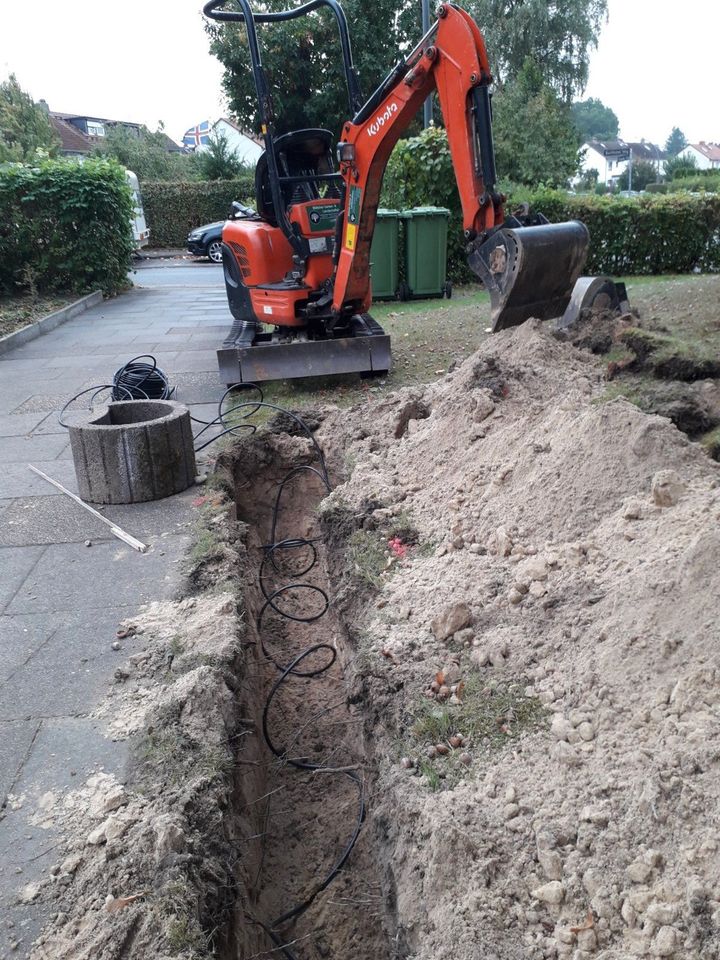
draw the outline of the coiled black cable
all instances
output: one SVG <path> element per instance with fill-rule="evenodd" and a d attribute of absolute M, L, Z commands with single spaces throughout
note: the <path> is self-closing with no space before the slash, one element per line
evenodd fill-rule
<path fill-rule="evenodd" d="M 110 391 L 110 401 L 147 400 L 169 400 L 175 395 L 175 388 L 171 388 L 167 376 L 157 365 L 156 357 L 150 355 L 140 355 L 128 361 L 115 372 L 111 383 L 94 385 L 79 392 L 67 401 L 58 415 L 59 423 L 67 429 L 68 425 L 62 418 L 70 405 L 83 396 L 92 393 L 89 406 L 91 407 L 96 398 L 104 392 Z"/>

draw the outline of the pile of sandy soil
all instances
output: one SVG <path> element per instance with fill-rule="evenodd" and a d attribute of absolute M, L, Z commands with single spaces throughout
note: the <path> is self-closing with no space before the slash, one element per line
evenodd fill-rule
<path fill-rule="evenodd" d="M 664 957 L 720 957 L 720 701 L 717 611 L 720 600 L 720 474 L 718 466 L 664 418 L 647 415 L 626 401 L 601 402 L 604 384 L 592 355 L 558 341 L 532 320 L 516 330 L 497 335 L 441 382 L 327 416 L 319 434 L 322 444 L 341 453 L 351 475 L 322 505 L 330 536 L 346 558 L 335 596 L 358 645 L 356 688 L 370 718 L 366 730 L 378 770 L 371 810 L 395 896 L 395 940 L 400 956 L 431 960 Z M 361 590 L 367 556 L 355 549 L 364 536 L 383 537 L 387 569 L 375 572 L 376 594 Z M 480 734 L 472 716 L 505 697 L 495 733 Z M 428 743 L 428 716 L 454 732 L 453 742 Z"/>

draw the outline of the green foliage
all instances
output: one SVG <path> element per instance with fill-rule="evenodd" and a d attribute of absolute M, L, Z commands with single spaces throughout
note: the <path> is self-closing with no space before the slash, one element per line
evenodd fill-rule
<path fill-rule="evenodd" d="M 31 97 L 21 89 L 13 73 L 0 86 L 0 163 L 32 161 L 38 158 L 38 151 L 52 157 L 57 151 L 60 142 L 52 126 L 47 113 L 43 108 L 35 105 Z"/>
<path fill-rule="evenodd" d="M 551 88 L 547 85 L 537 64 L 528 57 L 517 77 L 496 94 L 494 101 L 494 134 L 497 168 L 501 177 L 515 182 L 532 186 L 543 184 L 554 186 L 564 185 L 578 170 L 578 136 L 568 107 L 561 103 Z"/>
<path fill-rule="evenodd" d="M 720 246 L 716 240 L 720 226 L 720 197 L 710 194 L 700 197 L 684 195 L 662 196 L 647 195 L 635 198 L 571 196 L 559 191 L 538 191 L 533 198 L 532 207 L 544 213 L 553 223 L 577 218 L 587 225 L 591 237 L 589 255 L 584 272 L 591 274 L 633 275 L 671 273 L 689 273 L 697 270 L 710 272 L 720 270 Z"/>
<path fill-rule="evenodd" d="M 95 156 L 114 158 L 124 167 L 133 171 L 141 182 L 160 180 L 184 180 L 197 178 L 197 166 L 195 156 L 168 152 L 166 136 L 161 128 L 153 132 L 142 126 L 139 136 L 127 128 L 122 126 L 108 128 L 104 141 L 95 147 L 93 152 Z"/>
<path fill-rule="evenodd" d="M 272 92 L 277 133 L 311 127 L 325 127 L 337 135 L 350 114 L 336 23 L 330 11 L 322 10 L 301 18 L 257 26 L 262 58 Z M 343 4 L 350 30 L 355 64 L 363 91 L 367 97 L 397 60 L 400 47 L 407 44 L 408 38 L 419 37 L 419 4 L 399 3 L 395 0 L 375 0 L 370 11 L 365 0 L 344 0 Z M 233 114 L 243 126 L 256 132 L 260 131 L 256 94 L 252 75 L 244 25 L 209 23 L 207 27 L 212 54 L 218 58 L 224 67 L 223 86 Z M 268 0 L 263 6 L 271 11 L 286 9 L 288 0 Z"/>
<path fill-rule="evenodd" d="M 142 188 L 143 204 L 153 243 L 157 246 L 184 246 L 189 231 L 201 225 L 225 219 L 233 200 L 252 202 L 249 198 L 254 195 L 254 179 L 248 174 L 239 179 L 208 182 L 164 182 L 144 183 Z"/>
<path fill-rule="evenodd" d="M 676 156 L 665 161 L 664 166 L 664 171 L 667 178 L 671 180 L 681 177 L 694 175 L 698 170 L 697 162 L 693 156 L 682 157 Z"/>
<path fill-rule="evenodd" d="M 133 199 L 122 168 L 113 161 L 91 160 L 81 163 L 64 160 L 46 160 L 33 167 L 16 165 L 0 168 L 0 288 L 10 292 L 22 288 L 56 291 L 63 290 L 81 292 L 101 288 L 107 293 L 113 293 L 126 284 L 134 244 L 131 229 Z"/>
<path fill-rule="evenodd" d="M 213 132 L 209 138 L 208 149 L 197 154 L 196 159 L 198 169 L 201 179 L 213 181 L 220 180 L 235 180 L 244 170 L 244 166 L 230 147 L 227 137 L 221 130 L 220 132 Z"/>
<path fill-rule="evenodd" d="M 576 189 L 580 191 L 595 191 L 598 185 L 599 177 L 599 171 L 595 168 L 589 168 L 583 172 L 576 184 Z"/>
<path fill-rule="evenodd" d="M 658 174 L 655 164 L 649 161 L 639 159 L 632 162 L 632 185 L 631 189 L 641 191 L 645 189 L 649 183 L 653 183 L 657 180 Z M 626 166 L 626 168 L 619 177 L 617 183 L 618 190 L 625 190 L 630 189 L 629 170 Z"/>
<path fill-rule="evenodd" d="M 484 33 L 493 74 L 503 84 L 519 73 L 529 57 L 537 65 L 544 79 L 567 104 L 583 90 L 587 81 L 590 49 L 596 46 L 601 26 L 607 15 L 607 0 L 565 0 L 561 3 L 548 3 L 544 0 L 467 0 L 463 5 L 468 9 Z"/>
<path fill-rule="evenodd" d="M 630 198 L 584 195 L 577 196 L 543 188 L 532 191 L 522 186 L 504 184 L 509 210 L 522 202 L 529 202 L 534 210 L 543 212 L 553 223 L 576 218 L 585 222 L 590 232 L 591 242 L 586 272 L 622 275 L 690 272 L 696 269 L 711 271 L 720 269 L 720 250 L 716 238 L 720 225 L 720 197 L 709 193 L 702 197 L 684 195 Z M 455 280 L 473 278 L 466 266 L 460 204 L 444 131 L 430 128 L 418 137 L 399 142 L 391 156 L 384 185 L 383 204 L 400 208 L 427 204 L 448 207 L 451 211 L 448 235 L 448 274 Z"/>
<path fill-rule="evenodd" d="M 676 156 L 689 144 L 683 132 L 676 126 L 674 126 L 665 143 L 665 152 L 672 157 Z"/>
<path fill-rule="evenodd" d="M 596 98 L 591 98 L 573 103 L 571 108 L 572 118 L 582 143 L 592 139 L 603 141 L 618 138 L 619 124 L 618 118 L 614 111 Z"/>

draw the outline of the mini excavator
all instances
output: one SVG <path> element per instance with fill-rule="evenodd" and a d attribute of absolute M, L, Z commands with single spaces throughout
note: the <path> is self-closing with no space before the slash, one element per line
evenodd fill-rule
<path fill-rule="evenodd" d="M 245 24 L 265 149 L 255 168 L 256 210 L 235 203 L 222 234 L 224 274 L 233 327 L 218 353 L 221 379 L 228 384 L 343 373 L 382 375 L 391 368 L 390 338 L 368 312 L 372 304 L 370 251 L 383 176 L 390 153 L 428 96 L 437 91 L 460 195 L 468 263 L 490 294 L 492 329 L 498 330 L 520 324 L 530 317 L 548 319 L 561 316 L 568 306 L 587 255 L 589 234 L 579 220 L 552 224 L 539 214 L 504 215 L 505 196 L 498 192 L 493 143 L 490 92 L 492 77 L 482 33 L 469 15 L 450 1 L 439 4 L 435 22 L 407 57 L 400 60 L 365 103 L 361 95 L 344 12 L 337 0 L 314 0 L 281 12 L 254 12 L 248 0 L 208 0 L 203 13 L 212 20 Z M 256 25 L 290 20 L 323 8 L 329 8 L 337 23 L 351 118 L 345 123 L 334 152 L 332 133 L 324 128 L 275 134 L 272 100 L 261 57 Z M 602 288 L 606 298 L 618 298 L 610 280 Z"/>

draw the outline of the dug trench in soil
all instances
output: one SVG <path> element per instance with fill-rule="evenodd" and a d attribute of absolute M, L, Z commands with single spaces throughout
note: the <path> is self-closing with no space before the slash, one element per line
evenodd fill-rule
<path fill-rule="evenodd" d="M 222 958 L 286 956 L 306 960 L 349 956 L 379 960 L 393 956 L 390 946 L 392 920 L 387 910 L 381 853 L 376 849 L 372 831 L 363 823 L 365 805 L 372 802 L 372 776 L 365 756 L 362 713 L 350 706 L 345 676 L 355 658 L 347 643 L 347 634 L 332 605 L 323 615 L 328 592 L 325 551 L 318 523 L 317 508 L 328 489 L 316 471 L 320 466 L 306 439 L 285 435 L 279 422 L 223 454 L 221 470 L 232 475 L 238 520 L 246 525 L 247 564 L 243 585 L 247 614 L 246 663 L 238 694 L 243 714 L 255 717 L 255 725 L 238 743 L 234 799 L 227 824 L 239 846 L 248 893 L 238 901 Z M 305 651 L 318 647 L 284 678 L 283 671 Z M 268 551 L 268 544 L 293 541 L 294 546 Z M 274 755 L 264 737 L 263 723 L 278 757 Z M 322 890 L 340 861 L 344 866 Z M 292 762 L 320 769 L 296 769 Z M 276 511 L 278 492 L 288 476 Z"/>

